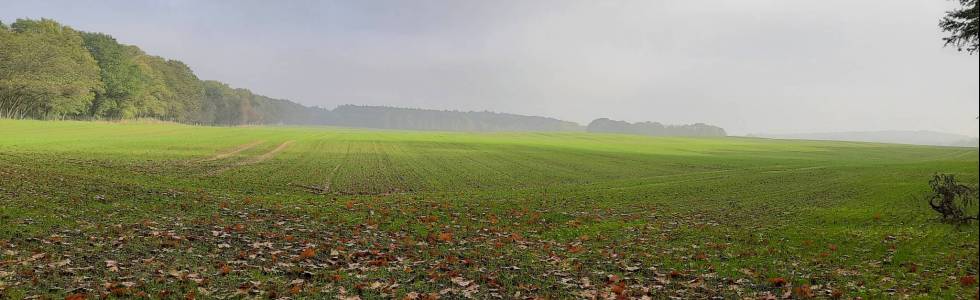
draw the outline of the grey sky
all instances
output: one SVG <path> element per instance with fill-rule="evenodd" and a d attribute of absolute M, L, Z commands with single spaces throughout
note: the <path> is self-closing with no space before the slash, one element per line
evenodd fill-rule
<path fill-rule="evenodd" d="M 0 20 L 10 22 L 17 18 L 51 18 L 81 30 L 104 32 L 153 54 L 184 61 L 203 79 L 215 79 L 268 96 L 331 108 L 342 103 L 463 110 L 488 110 L 555 117 L 585 124 L 597 117 L 670 123 L 705 122 L 720 125 L 735 134 L 873 130 L 934 130 L 978 136 L 979 58 L 943 47 L 937 22 L 954 3 L 942 0 L 863 0 L 601 1 L 453 1 L 34 1 L 0 0 Z"/>

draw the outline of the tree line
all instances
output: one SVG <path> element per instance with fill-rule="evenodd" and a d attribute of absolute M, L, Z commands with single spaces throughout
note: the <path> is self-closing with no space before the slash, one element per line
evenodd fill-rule
<path fill-rule="evenodd" d="M 0 22 L 0 118 L 111 120 L 150 118 L 186 123 L 218 125 L 271 124 L 315 124 L 373 128 L 474 131 L 533 130 L 549 131 L 576 129 L 578 124 L 547 118 L 485 112 L 462 112 L 345 105 L 332 110 L 305 106 L 289 101 L 255 94 L 246 89 L 232 87 L 222 82 L 199 79 L 187 65 L 181 62 L 147 54 L 136 46 L 122 44 L 110 35 L 76 30 L 52 20 L 20 19 L 8 26 Z"/>
<path fill-rule="evenodd" d="M 0 118 L 64 119 L 83 120 L 114 120 L 148 118 L 185 123 L 212 125 L 281 124 L 320 125 L 390 129 L 461 131 L 582 131 L 583 127 L 576 123 L 551 118 L 491 112 L 465 112 L 374 106 L 342 105 L 332 110 L 316 107 L 308 107 L 291 101 L 263 96 L 242 88 L 234 88 L 222 82 L 199 79 L 189 67 L 182 62 L 148 54 L 136 46 L 122 44 L 108 34 L 79 31 L 49 19 L 20 19 L 8 25 L 0 21 Z M 721 128 L 700 124 L 681 126 L 664 126 L 657 123 L 620 124 L 607 119 L 598 119 L 588 126 L 588 131 L 630 133 L 654 135 L 725 135 Z"/>
<path fill-rule="evenodd" d="M 227 125 L 280 123 L 294 120 L 307 121 L 315 111 L 293 102 L 257 95 L 246 89 L 233 88 L 221 82 L 199 79 L 187 65 L 181 62 L 147 54 L 136 46 L 120 44 L 116 39 L 106 34 L 78 31 L 48 19 L 35 20 L 21 19 L 9 25 L 0 22 L 0 117 L 12 118 L 117 120 L 121 119 L 150 118 L 188 123 Z"/>
<path fill-rule="evenodd" d="M 491 112 L 468 112 L 374 106 L 341 105 L 329 112 L 324 124 L 329 125 L 390 129 L 433 130 L 469 131 L 581 131 L 581 126 L 576 123 L 551 118 Z"/>
<path fill-rule="evenodd" d="M 727 136 L 725 130 L 719 127 L 701 123 L 686 125 L 665 125 L 655 122 L 645 122 L 631 123 L 623 121 L 611 120 L 607 118 L 601 118 L 593 121 L 586 128 L 587 132 L 604 133 L 615 133 L 632 134 L 654 136 Z"/>

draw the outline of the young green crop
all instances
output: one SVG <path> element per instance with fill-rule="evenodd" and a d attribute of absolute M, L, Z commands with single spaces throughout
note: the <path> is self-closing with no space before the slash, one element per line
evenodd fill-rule
<path fill-rule="evenodd" d="M 204 298 L 244 295 L 308 298 L 338 295 L 374 298 L 435 294 L 445 298 L 589 297 L 607 295 L 698 298 L 725 297 L 798 296 L 970 298 L 976 294 L 978 227 L 957 227 L 938 222 L 927 204 L 911 200 L 928 189 L 927 181 L 934 172 L 951 173 L 964 182 L 977 182 L 977 149 L 840 142 L 796 141 L 737 138 L 666 138 L 580 133 L 457 133 L 290 127 L 200 127 L 161 123 L 0 121 L 0 298 L 79 295 L 176 297 L 191 294 Z"/>

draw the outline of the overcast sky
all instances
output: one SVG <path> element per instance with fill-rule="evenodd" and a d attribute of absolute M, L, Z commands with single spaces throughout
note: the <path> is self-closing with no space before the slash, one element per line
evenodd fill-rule
<path fill-rule="evenodd" d="M 380 105 L 457 110 L 485 110 L 554 117 L 586 124 L 596 117 L 680 124 L 702 122 L 720 125 L 733 134 L 884 130 L 932 130 L 978 136 L 979 58 L 943 46 L 937 22 L 956 3 L 943 0 L 862 0 L 602 1 L 500 1 L 74 1 L 34 1 L 0 0 L 0 20 L 8 23 L 17 18 L 51 18 L 80 30 L 109 33 L 124 43 L 137 45 L 151 54 L 184 61 L 203 79 L 215 79 L 265 95 L 330 108 L 342 104 Z"/>

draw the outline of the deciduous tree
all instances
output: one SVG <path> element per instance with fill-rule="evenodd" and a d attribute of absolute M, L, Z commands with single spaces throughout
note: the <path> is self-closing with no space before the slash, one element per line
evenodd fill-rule
<path fill-rule="evenodd" d="M 86 116 L 96 93 L 103 90 L 96 62 L 82 44 L 82 38 L 78 32 L 51 20 L 41 20 L 18 20 L 0 32 L 0 115 L 7 117 L 58 118 Z"/>

